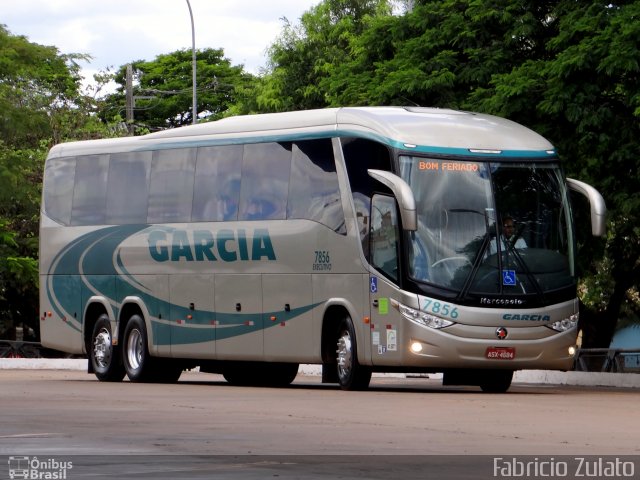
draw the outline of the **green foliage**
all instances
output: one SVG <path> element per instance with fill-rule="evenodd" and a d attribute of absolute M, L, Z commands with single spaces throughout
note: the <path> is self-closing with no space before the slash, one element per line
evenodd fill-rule
<path fill-rule="evenodd" d="M 303 16 L 300 27 L 286 23 L 283 34 L 270 51 L 272 70 L 263 80 L 254 105 L 267 111 L 327 106 L 413 104 L 481 111 L 507 117 L 530 127 L 549 138 L 560 152 L 568 175 L 589 182 L 603 193 L 609 209 L 609 235 L 605 241 L 590 238 L 589 221 L 577 211 L 580 243 L 579 268 L 584 278 L 580 293 L 596 324 L 590 328 L 592 345 L 607 346 L 620 314 L 636 318 L 640 305 L 637 300 L 640 281 L 640 164 L 637 153 L 640 149 L 640 1 L 513 0 L 417 0 L 413 9 L 397 16 L 376 9 L 364 10 L 364 16 L 340 17 L 340 10 L 359 3 L 346 0 L 323 1 Z"/>
<path fill-rule="evenodd" d="M 192 50 L 180 50 L 168 54 L 160 55 L 153 61 L 138 61 L 132 63 L 135 84 L 133 93 L 135 102 L 134 115 L 134 123 L 151 130 L 191 124 L 193 119 L 192 104 Z M 236 101 L 237 91 L 248 87 L 253 82 L 253 77 L 245 72 L 242 66 L 232 66 L 229 60 L 224 57 L 221 49 L 196 50 L 196 94 L 198 115 L 199 119 L 215 120 L 221 118 Z M 110 112 L 124 112 L 126 101 L 126 65 L 120 68 L 114 78 L 120 86 L 115 94 L 107 96 L 102 119 L 107 119 Z"/>
<path fill-rule="evenodd" d="M 579 230 L 579 270 L 584 278 L 579 293 L 588 313 L 585 317 L 588 346 L 607 346 L 618 318 L 637 319 L 640 308 L 640 161 L 640 1 L 569 0 L 417 0 L 410 2 L 379 0 L 324 0 L 305 13 L 297 25 L 285 20 L 282 32 L 269 51 L 269 69 L 256 79 L 224 58 L 221 50 L 209 49 L 197 51 L 198 111 L 209 120 L 233 114 L 315 108 L 324 106 L 413 104 L 474 110 L 505 116 L 533 128 L 556 144 L 568 175 L 589 182 L 603 193 L 609 209 L 609 229 L 606 240 L 592 239 L 581 203 L 576 203 L 575 213 Z M 124 116 L 124 66 L 114 76 L 122 88 L 102 99 L 79 94 L 78 55 L 62 56 L 54 48 L 32 44 L 0 27 L 0 141 L 0 274 L 0 315 L 18 315 L 1 299 L 35 282 L 31 261 L 35 258 L 40 173 L 46 144 L 68 139 L 120 135 L 110 127 Z M 151 62 L 134 62 L 136 96 L 154 96 L 153 100 L 136 100 L 135 122 L 149 129 L 172 127 L 191 123 L 191 51 L 184 50 L 160 56 Z M 408 7 L 392 15 L 391 7 L 400 3 Z"/>
<path fill-rule="evenodd" d="M 354 42 L 366 29 L 368 24 L 374 18 L 390 16 L 390 2 L 383 0 L 327 0 L 312 8 L 302 16 L 300 26 L 293 25 L 286 19 L 281 35 L 269 50 L 269 74 L 262 78 L 256 89 L 254 107 L 261 111 L 282 111 L 323 107 L 332 104 L 326 85 L 336 74 L 336 70 L 345 63 Z"/>
<path fill-rule="evenodd" d="M 12 35 L 4 26 L 0 25 L 0 139 L 8 145 L 18 145 L 22 147 L 37 147 L 42 138 L 59 137 L 57 127 L 58 115 L 73 108 L 75 100 L 79 95 L 80 81 L 78 60 L 89 58 L 85 55 L 75 54 L 61 55 L 56 47 L 44 46 L 29 42 L 25 37 Z"/>
<path fill-rule="evenodd" d="M 0 144 L 0 318 L 5 324 L 5 328 L 11 325 L 25 324 L 37 332 L 38 272 L 37 254 L 38 248 L 38 241 L 37 237 L 40 199 L 41 173 L 45 150 L 19 150 Z"/>
<path fill-rule="evenodd" d="M 640 309 L 635 300 L 640 282 L 640 164 L 637 153 L 640 147 L 640 114 L 638 106 L 640 86 L 640 3 L 558 1 L 546 16 L 553 19 L 545 46 L 545 54 L 492 77 L 490 87 L 473 98 L 478 106 L 531 125 L 553 141 L 563 157 L 568 175 L 588 181 L 603 193 L 609 209 L 609 231 L 604 258 L 600 259 L 597 253 L 601 245 L 596 242 L 583 244 L 581 259 L 594 259 L 592 265 L 583 264 L 582 268 L 588 273 L 583 290 L 583 301 L 602 314 L 596 317 L 602 328 L 596 329 L 599 337 L 593 344 L 606 347 L 621 314 L 632 315 Z"/>
<path fill-rule="evenodd" d="M 43 164 L 47 149 L 53 143 L 82 135 L 86 126 L 92 122 L 91 101 L 80 94 L 80 81 L 78 59 L 88 58 L 82 55 L 61 55 L 56 48 L 31 43 L 25 37 L 12 35 L 4 26 L 0 26 L 0 337 L 5 329 L 18 324 L 30 327 L 38 335 L 38 226 Z"/>

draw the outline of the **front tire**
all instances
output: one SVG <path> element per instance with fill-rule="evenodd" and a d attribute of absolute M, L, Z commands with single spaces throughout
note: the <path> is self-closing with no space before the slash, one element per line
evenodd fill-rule
<path fill-rule="evenodd" d="M 115 382 L 121 382 L 125 375 L 125 370 L 122 361 L 119 348 L 113 345 L 112 336 L 111 322 L 106 314 L 102 314 L 98 319 L 93 328 L 89 348 L 89 359 L 93 372 L 100 381 Z"/>
<path fill-rule="evenodd" d="M 512 382 L 513 375 L 513 371 L 509 370 L 498 370 L 485 373 L 480 385 L 481 390 L 486 393 L 505 393 L 509 389 Z"/>
<path fill-rule="evenodd" d="M 231 384 L 239 386 L 278 387 L 285 387 L 292 383 L 298 372 L 299 364 L 287 363 L 251 362 L 231 362 L 223 369 L 223 377 Z"/>
<path fill-rule="evenodd" d="M 372 373 L 371 368 L 359 364 L 357 356 L 357 347 L 355 331 L 353 324 L 350 317 L 346 316 L 341 322 L 338 329 L 336 357 L 337 367 L 338 383 L 343 390 L 364 390 L 368 388 L 371 378 Z"/>

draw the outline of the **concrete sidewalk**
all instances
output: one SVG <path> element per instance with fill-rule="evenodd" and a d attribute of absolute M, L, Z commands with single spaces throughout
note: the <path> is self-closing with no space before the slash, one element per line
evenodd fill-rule
<path fill-rule="evenodd" d="M 582 372 L 566 372 L 534 370 L 517 371 L 514 376 L 514 383 L 601 387 L 630 388 L 640 388 L 640 374 L 628 373 Z M 0 359 L 0 369 L 58 370 L 74 370 L 87 371 L 87 359 L 23 359 L 6 358 L 8 359 Z M 322 368 L 318 365 L 301 365 L 299 372 L 304 375 L 319 376 Z M 430 375 L 429 378 L 441 378 L 441 374 Z M 405 377 L 403 374 L 393 376 Z M 377 376 L 386 374 L 373 374 Z"/>

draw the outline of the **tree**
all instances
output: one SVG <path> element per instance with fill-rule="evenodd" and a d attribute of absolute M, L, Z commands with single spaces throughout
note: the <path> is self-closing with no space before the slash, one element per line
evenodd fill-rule
<path fill-rule="evenodd" d="M 174 52 L 157 56 L 153 61 L 137 61 L 132 63 L 136 83 L 133 94 L 135 99 L 134 120 L 137 125 L 142 125 L 150 129 L 170 128 L 191 124 L 193 119 L 192 104 L 192 50 L 179 50 Z M 235 101 L 237 89 L 247 88 L 253 80 L 253 76 L 243 71 L 243 66 L 232 66 L 229 60 L 224 57 L 222 49 L 205 49 L 196 51 L 197 83 L 197 100 L 198 118 L 211 120 L 220 119 Z M 108 96 L 102 118 L 106 120 L 112 113 L 125 110 L 126 66 L 121 66 L 114 79 L 120 86 L 115 94 Z"/>
<path fill-rule="evenodd" d="M 593 242 L 582 246 L 583 258 L 596 259 L 590 265 L 583 261 L 583 271 L 592 270 L 582 288 L 584 304 L 592 310 L 585 317 L 585 346 L 608 347 L 620 317 L 637 319 L 639 310 L 638 294 L 640 283 L 640 165 L 637 154 L 640 142 L 640 2 L 581 1 L 555 1 L 545 16 L 545 22 L 551 33 L 544 38 L 544 51 L 507 72 L 494 75 L 488 90 L 476 92 L 472 99 L 475 105 L 531 124 L 553 141 L 563 156 L 568 174 L 588 181 L 604 194 L 609 210 L 609 228 L 604 257 L 599 259 Z"/>
<path fill-rule="evenodd" d="M 290 23 L 285 17 L 283 30 L 276 42 L 269 48 L 269 69 L 266 76 L 262 78 L 255 96 L 255 106 L 261 111 L 280 111 L 315 108 L 327 106 L 330 102 L 325 84 L 334 74 L 335 69 L 348 60 L 350 47 L 355 38 L 362 34 L 371 18 L 391 15 L 391 2 L 384 0 L 325 0 L 302 15 L 300 26 Z"/>
<path fill-rule="evenodd" d="M 25 37 L 12 35 L 4 26 L 0 25 L 0 112 L 0 139 L 8 145 L 36 147 L 42 138 L 51 137 L 55 132 L 55 112 L 69 105 L 78 97 L 80 82 L 79 67 L 76 61 L 87 57 L 77 54 L 61 55 L 55 47 L 43 46 L 29 42 Z"/>
<path fill-rule="evenodd" d="M 21 324 L 38 336 L 38 227 L 43 164 L 47 149 L 54 143 L 85 135 L 92 136 L 97 126 L 94 120 L 92 100 L 80 93 L 81 78 L 77 60 L 89 58 L 80 54 L 62 55 L 56 48 L 32 43 L 22 36 L 13 35 L 0 24 L 0 337 L 5 330 Z"/>
<path fill-rule="evenodd" d="M 6 338 L 4 331 L 18 325 L 23 325 L 33 330 L 35 337 L 39 330 L 38 315 L 38 265 L 37 261 L 38 243 L 38 226 L 40 195 L 41 173 L 43 149 L 18 149 L 7 146 L 0 142 L 0 338 Z"/>
<path fill-rule="evenodd" d="M 303 17 L 301 28 L 286 25 L 283 35 L 271 49 L 272 69 L 257 97 L 257 107 L 268 110 L 325 106 L 410 104 L 474 110 L 503 116 L 527 125 L 552 140 L 560 153 L 568 175 L 591 183 L 603 193 L 609 208 L 609 232 L 606 243 L 590 237 L 587 220 L 581 222 L 579 263 L 584 278 L 579 291 L 585 306 L 582 323 L 585 333 L 585 346 L 608 346 L 620 315 L 638 318 L 640 274 L 640 179 L 639 175 L 640 109 L 640 3 L 635 1 L 515 0 L 418 0 L 402 15 L 368 15 L 353 23 L 357 28 L 349 29 L 332 10 L 337 5 L 350 5 L 349 1 L 324 1 Z"/>
<path fill-rule="evenodd" d="M 543 54 L 545 31 L 545 10 L 551 1 L 499 0 L 495 1 L 443 0 L 417 2 L 411 10 L 400 16 L 380 16 L 373 18 L 364 32 L 350 44 L 351 55 L 325 84 L 331 105 L 395 104 L 409 104 L 458 108 L 465 106 L 471 93 L 490 84 L 492 75 L 508 71 L 529 59 Z"/>

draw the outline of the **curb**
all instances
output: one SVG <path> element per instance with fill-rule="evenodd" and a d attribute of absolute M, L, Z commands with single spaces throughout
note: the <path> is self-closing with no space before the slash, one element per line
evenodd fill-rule
<path fill-rule="evenodd" d="M 513 383 L 538 384 L 573 386 L 609 387 L 620 388 L 640 388 L 640 374 L 630 373 L 584 372 L 571 371 L 567 372 L 536 370 L 515 371 Z M 66 370 L 87 371 L 87 359 L 22 359 L 10 358 L 8 359 L 0 359 L 0 370 Z M 305 364 L 300 365 L 299 374 L 314 376 L 321 376 L 321 367 L 317 365 L 310 365 Z M 405 374 L 373 374 L 379 376 L 405 378 Z M 428 378 L 437 379 L 442 378 L 441 374 L 430 374 Z"/>

